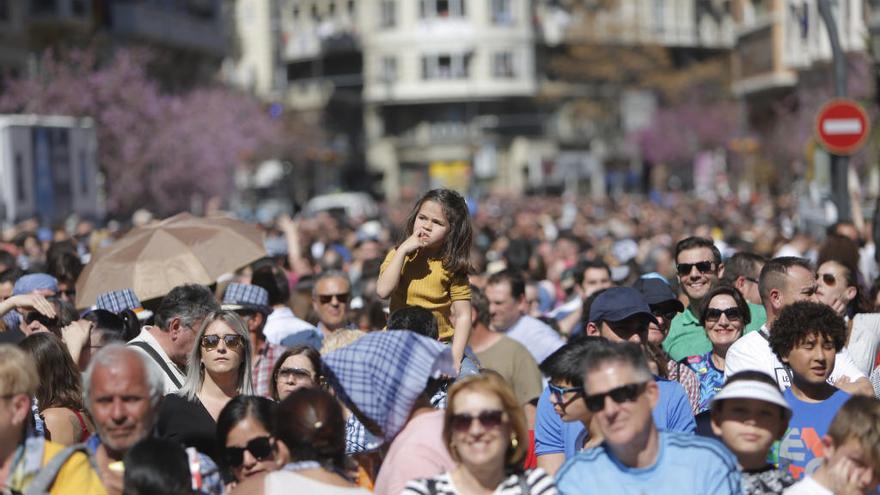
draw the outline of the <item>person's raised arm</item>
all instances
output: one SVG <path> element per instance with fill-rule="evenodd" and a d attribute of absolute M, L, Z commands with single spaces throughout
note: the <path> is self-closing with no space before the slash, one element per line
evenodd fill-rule
<path fill-rule="evenodd" d="M 0 317 L 13 310 L 32 309 L 49 318 L 56 318 L 56 313 L 54 307 L 44 296 L 36 293 L 22 294 L 10 297 L 0 303 Z"/>
<path fill-rule="evenodd" d="M 278 217 L 277 222 L 278 227 L 284 234 L 288 247 L 288 260 L 291 268 L 295 273 L 302 274 L 307 274 L 311 273 L 311 268 L 308 262 L 302 255 L 302 248 L 300 243 L 299 230 L 299 222 L 294 220 L 287 214 L 283 214 Z"/>
<path fill-rule="evenodd" d="M 457 300 L 452 302 L 451 309 L 453 319 L 454 329 L 452 340 L 452 354 L 456 372 L 459 372 L 465 349 L 468 343 L 471 330 L 471 304 L 469 300 Z"/>
<path fill-rule="evenodd" d="M 423 242 L 416 233 L 413 233 L 395 250 L 393 255 L 381 271 L 377 281 L 376 290 L 376 295 L 381 299 L 387 299 L 398 285 L 400 278 L 403 265 L 407 256 L 421 247 Z"/>

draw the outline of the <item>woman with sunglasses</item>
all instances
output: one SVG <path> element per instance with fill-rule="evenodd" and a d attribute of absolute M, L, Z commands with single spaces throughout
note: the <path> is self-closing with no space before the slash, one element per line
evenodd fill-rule
<path fill-rule="evenodd" d="M 529 439 L 526 418 L 512 391 L 505 381 L 493 372 L 465 377 L 450 387 L 444 421 L 443 438 L 449 452 L 457 464 L 453 470 L 427 479 L 408 482 L 404 493 L 409 495 L 502 493 L 513 495 L 549 495 L 558 493 L 553 480 L 542 468 L 522 471 L 522 463 L 528 449 Z"/>
<path fill-rule="evenodd" d="M 745 328 L 751 320 L 748 304 L 738 290 L 730 286 L 717 286 L 709 291 L 703 300 L 699 318 L 700 324 L 704 327 L 706 334 L 712 345 L 712 350 L 706 354 L 688 357 L 685 362 L 697 375 L 700 381 L 700 407 L 697 413 L 702 413 L 709 410 L 709 403 L 723 385 L 726 354 L 731 345 L 742 336 Z"/>
<path fill-rule="evenodd" d="M 277 470 L 287 462 L 288 458 L 286 447 L 275 439 L 271 432 L 275 421 L 277 406 L 275 402 L 265 397 L 241 395 L 230 400 L 220 413 L 217 423 L 217 442 L 221 449 L 221 464 L 237 482 L 264 472 Z"/>
<path fill-rule="evenodd" d="M 271 397 L 277 401 L 282 401 L 294 391 L 303 388 L 320 387 L 323 383 L 322 361 L 319 353 L 311 346 L 301 345 L 289 349 L 280 355 L 273 368 L 270 389 Z"/>
<path fill-rule="evenodd" d="M 186 380 L 179 392 L 166 396 L 162 403 L 157 424 L 159 436 L 175 440 L 188 447 L 194 447 L 219 463 L 220 459 L 216 442 L 216 422 L 222 410 L 231 399 L 239 395 L 252 395 L 251 354 L 247 328 L 239 316 L 233 311 L 220 311 L 207 315 L 195 336 L 195 344 L 189 356 Z"/>
<path fill-rule="evenodd" d="M 274 429 L 279 451 L 289 453 L 289 461 L 278 470 L 247 478 L 236 487 L 232 494 L 265 494 L 270 495 L 294 493 L 321 495 L 370 495 L 367 491 L 350 482 L 346 474 L 345 431 L 341 407 L 336 399 L 327 392 L 316 388 L 300 388 L 292 393 L 279 404 Z"/>

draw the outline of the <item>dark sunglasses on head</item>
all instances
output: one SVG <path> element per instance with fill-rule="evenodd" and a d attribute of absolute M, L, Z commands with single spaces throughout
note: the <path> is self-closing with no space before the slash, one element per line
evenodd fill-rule
<path fill-rule="evenodd" d="M 738 307 L 733 307 L 724 309 L 714 308 L 708 308 L 706 311 L 706 321 L 718 321 L 723 313 L 729 321 L 740 321 L 742 318 L 742 314 Z"/>
<path fill-rule="evenodd" d="M 247 443 L 245 447 L 225 447 L 223 454 L 223 459 L 227 466 L 234 468 L 241 466 L 244 460 L 244 452 L 248 451 L 256 460 L 261 461 L 273 454 L 272 440 L 269 436 L 254 438 Z"/>
<path fill-rule="evenodd" d="M 474 420 L 478 420 L 484 429 L 493 429 L 499 427 L 503 421 L 504 412 L 501 410 L 484 410 L 476 416 L 464 413 L 451 415 L 450 424 L 455 431 L 463 432 L 469 430 Z"/>
<path fill-rule="evenodd" d="M 321 304 L 328 304 L 332 301 L 334 297 L 340 302 L 338 303 L 344 304 L 348 302 L 350 297 L 350 293 L 346 292 L 347 293 L 331 294 L 320 294 L 317 296 Z"/>
<path fill-rule="evenodd" d="M 825 285 L 832 287 L 836 286 L 837 281 L 836 276 L 831 273 L 824 273 L 820 274 L 817 274 L 817 279 L 821 278 Z"/>
<path fill-rule="evenodd" d="M 646 388 L 648 382 L 643 382 L 620 386 L 605 393 L 590 395 L 586 395 L 584 398 L 588 410 L 595 413 L 604 409 L 605 405 L 605 398 L 609 397 L 618 404 L 635 401 L 638 397 Z"/>
<path fill-rule="evenodd" d="M 677 272 L 680 276 L 684 276 L 689 275 L 695 266 L 700 273 L 711 273 L 714 269 L 714 263 L 710 261 L 702 261 L 695 263 L 683 263 L 677 264 Z"/>
<path fill-rule="evenodd" d="M 215 335 L 206 335 L 201 338 L 201 346 L 206 350 L 210 351 L 217 347 L 222 339 L 224 342 L 227 348 L 234 350 L 242 348 L 244 344 L 243 338 L 239 335 L 228 334 L 223 336 Z"/>
<path fill-rule="evenodd" d="M 301 368 L 284 367 L 280 369 L 277 374 L 277 378 L 287 380 L 292 378 L 298 380 L 307 379 L 312 381 L 312 373 L 305 369 Z"/>

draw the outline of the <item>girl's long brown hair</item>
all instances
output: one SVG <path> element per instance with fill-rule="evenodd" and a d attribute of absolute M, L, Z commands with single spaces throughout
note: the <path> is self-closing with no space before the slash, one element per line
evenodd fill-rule
<path fill-rule="evenodd" d="M 406 228 L 398 246 L 407 238 L 412 235 L 415 220 L 422 205 L 427 201 L 432 201 L 440 205 L 449 225 L 448 231 L 441 250 L 441 256 L 443 268 L 453 274 L 460 274 L 467 275 L 470 269 L 470 262 L 469 257 L 473 236 L 472 227 L 467 205 L 463 197 L 458 193 L 449 189 L 442 188 L 428 191 L 417 202 L 413 208 L 406 222 Z"/>

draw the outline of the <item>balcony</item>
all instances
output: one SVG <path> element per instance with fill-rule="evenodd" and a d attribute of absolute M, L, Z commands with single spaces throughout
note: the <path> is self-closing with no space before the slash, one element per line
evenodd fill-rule
<path fill-rule="evenodd" d="M 200 52 L 220 58 L 225 55 L 228 45 L 218 4 L 217 11 L 213 17 L 194 15 L 183 10 L 140 2 L 111 2 L 111 29 L 114 34 L 133 38 L 153 43 Z"/>

